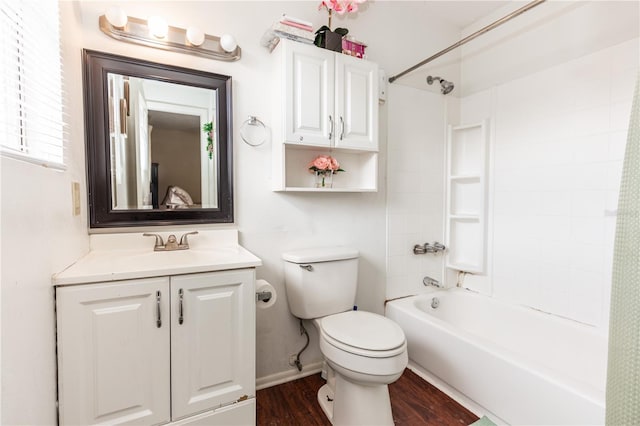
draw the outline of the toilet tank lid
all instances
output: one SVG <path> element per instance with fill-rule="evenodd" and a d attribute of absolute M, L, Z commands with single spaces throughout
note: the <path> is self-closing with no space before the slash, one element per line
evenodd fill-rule
<path fill-rule="evenodd" d="M 296 263 L 302 263 L 325 262 L 329 261 L 353 259 L 358 257 L 359 253 L 357 249 L 339 246 L 341 247 L 325 247 L 309 248 L 291 251 L 283 253 L 282 256 L 285 261 Z"/>

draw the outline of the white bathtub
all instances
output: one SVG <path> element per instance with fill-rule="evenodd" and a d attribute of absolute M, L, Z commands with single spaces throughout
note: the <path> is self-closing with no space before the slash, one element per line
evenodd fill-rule
<path fill-rule="evenodd" d="M 604 425 L 604 405 L 607 347 L 606 337 L 596 332 L 595 328 L 523 307 L 510 305 L 466 290 L 455 288 L 391 301 L 386 304 L 386 316 L 396 321 L 402 328 L 407 336 L 410 361 L 470 400 L 488 414 L 513 425 Z M 439 305 L 436 309 L 431 307 L 432 297 L 438 297 Z"/>

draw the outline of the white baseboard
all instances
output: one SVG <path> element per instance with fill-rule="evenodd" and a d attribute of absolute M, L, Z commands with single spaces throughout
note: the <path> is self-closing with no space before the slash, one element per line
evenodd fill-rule
<path fill-rule="evenodd" d="M 262 389 L 288 382 L 321 372 L 322 368 L 322 361 L 318 361 L 304 366 L 302 371 L 300 372 L 296 369 L 292 368 L 291 370 L 281 372 L 262 377 L 256 379 L 256 390 Z"/>
<path fill-rule="evenodd" d="M 498 425 L 507 425 L 508 423 L 503 420 L 452 387 L 420 366 L 410 360 L 407 368 L 408 368 L 422 378 L 431 384 L 461 405 L 479 417 L 486 416 L 491 420 Z"/>

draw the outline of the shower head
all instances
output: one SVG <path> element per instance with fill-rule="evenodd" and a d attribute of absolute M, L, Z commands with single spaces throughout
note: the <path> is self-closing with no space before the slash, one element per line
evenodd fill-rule
<path fill-rule="evenodd" d="M 426 80 L 429 85 L 432 85 L 435 80 L 439 81 L 441 86 L 441 93 L 446 95 L 447 94 L 451 92 L 454 88 L 454 84 L 439 77 L 436 77 L 428 76 Z"/>

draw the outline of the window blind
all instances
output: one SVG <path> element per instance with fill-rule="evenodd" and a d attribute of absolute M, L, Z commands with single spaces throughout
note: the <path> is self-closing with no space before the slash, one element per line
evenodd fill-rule
<path fill-rule="evenodd" d="M 0 68 L 0 78 L 3 82 L 0 103 L 0 124 L 3 135 L 0 145 L 1 154 L 55 168 L 64 168 L 64 133 L 65 129 L 62 106 L 62 84 L 58 1 L 44 0 L 0 0 Z"/>

